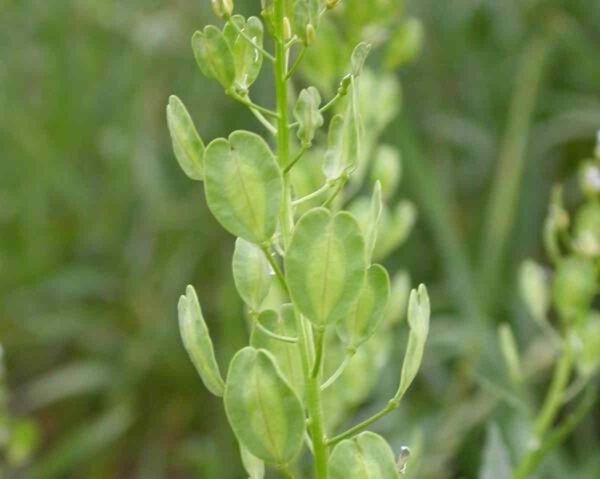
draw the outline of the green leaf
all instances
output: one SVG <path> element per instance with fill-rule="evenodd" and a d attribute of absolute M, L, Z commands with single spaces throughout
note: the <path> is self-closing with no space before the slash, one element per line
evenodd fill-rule
<path fill-rule="evenodd" d="M 328 467 L 329 479 L 399 479 L 400 475 L 397 470 L 393 451 L 385 439 L 375 433 L 366 431 L 350 439 L 345 440 L 336 445 L 331 454 Z"/>
<path fill-rule="evenodd" d="M 370 261 L 377 240 L 379 224 L 383 208 L 381 189 L 381 184 L 377 181 L 374 188 L 370 203 L 368 221 L 365 232 L 364 230 L 366 245 L 366 252 L 368 260 Z M 385 232 L 381 233 L 385 235 Z"/>
<path fill-rule="evenodd" d="M 178 97 L 172 95 L 169 99 L 169 103 L 167 107 L 167 118 L 168 126 L 172 141 L 173 149 L 177 160 L 180 166 L 187 176 L 194 180 L 202 180 L 204 176 L 203 159 L 205 147 L 200 137 L 197 132 L 191 117 L 184 105 Z"/>
<path fill-rule="evenodd" d="M 337 328 L 338 334 L 349 350 L 354 351 L 374 334 L 384 315 L 386 307 L 390 294 L 390 283 L 388 274 L 384 267 L 377 265 L 372 265 L 367 271 L 366 278 L 357 300 L 347 315 L 342 320 L 337 323 Z"/>
<path fill-rule="evenodd" d="M 352 73 L 353 76 L 356 77 L 360 76 L 365 62 L 368 56 L 371 49 L 371 45 L 365 42 L 361 42 L 356 46 L 351 55 Z"/>
<path fill-rule="evenodd" d="M 250 345 L 258 349 L 265 349 L 272 353 L 276 360 L 282 372 L 297 393 L 300 398 L 304 398 L 304 379 L 299 348 L 297 344 L 290 343 L 281 341 L 270 336 L 265 333 L 258 328 L 254 328 L 250 340 Z M 293 305 L 289 304 L 283 304 L 279 314 L 272 310 L 266 310 L 261 313 L 258 319 L 259 323 L 271 331 L 281 336 L 292 337 L 297 337 L 296 320 Z"/>
<path fill-rule="evenodd" d="M 211 25 L 204 27 L 204 31 L 196 31 L 192 38 L 192 46 L 196 61 L 205 76 L 216 79 L 226 90 L 232 85 L 235 78 L 235 71 L 232 51 L 224 35 L 219 29 Z"/>
<path fill-rule="evenodd" d="M 321 101 L 321 97 L 318 90 L 312 86 L 302 90 L 294 108 L 294 116 L 298 122 L 299 126 L 297 134 L 299 139 L 303 145 L 310 145 L 314 139 L 315 131 L 323 125 L 324 120 L 319 108 Z"/>
<path fill-rule="evenodd" d="M 244 446 L 240 444 L 240 452 L 242 461 L 244 468 L 248 474 L 250 479 L 263 479 L 265 475 L 265 469 L 264 462 L 260 459 L 255 456 L 247 450 Z"/>
<path fill-rule="evenodd" d="M 236 84 L 243 90 L 247 90 L 254 82 L 260 73 L 263 61 L 263 53 L 252 45 L 244 36 L 238 35 L 233 48 Z M 263 26 L 261 21 L 256 17 L 250 17 L 247 21 L 242 30 L 249 38 L 253 39 L 256 45 L 263 47 Z"/>
<path fill-rule="evenodd" d="M 420 367 L 423 355 L 425 344 L 429 330 L 430 308 L 430 303 L 426 287 L 422 283 L 417 290 L 412 289 L 409 300 L 408 319 L 410 330 L 408 342 L 401 373 L 401 378 L 399 388 L 394 398 L 395 401 L 399 401 L 403 396 L 416 376 Z"/>
<path fill-rule="evenodd" d="M 258 312 L 271 287 L 272 279 L 271 268 L 263 252 L 260 247 L 241 238 L 237 238 L 234 251 L 232 265 L 234 281 L 238 292 L 243 301 L 254 311 Z"/>
<path fill-rule="evenodd" d="M 195 291 L 192 285 L 188 285 L 186 289 L 186 294 L 181 296 L 178 303 L 179 326 L 182 340 L 191 360 L 207 389 L 216 396 L 223 396 L 224 389 L 224 385 L 214 353 L 212 341 Z"/>
<path fill-rule="evenodd" d="M 236 353 L 230 364 L 224 398 L 225 410 L 231 426 L 238 440 L 255 456 L 270 464 L 285 465 L 295 458 L 301 448 L 305 426 L 305 419 L 302 405 L 296 394 L 280 371 L 273 356 L 268 351 L 247 347 Z"/>
<path fill-rule="evenodd" d="M 270 239 L 275 231 L 282 195 L 282 176 L 274 156 L 265 141 L 259 136 L 253 133 L 242 131 L 236 131 L 229 136 L 229 141 L 221 138 L 210 142 L 205 153 L 205 193 L 209 209 L 226 230 L 253 243 L 259 244 Z"/>
<path fill-rule="evenodd" d="M 487 436 L 485 446 L 483 450 L 483 455 L 482 464 L 479 473 L 479 479 L 509 479 L 512 475 L 512 469 L 509 457 L 509 452 L 498 427 L 495 423 L 491 423 L 487 429 Z"/>
<path fill-rule="evenodd" d="M 364 241 L 359 225 L 354 217 L 348 212 L 340 212 L 334 215 L 326 208 L 314 208 L 301 217 L 295 227 L 285 260 L 287 282 L 293 302 L 298 308 L 317 327 L 335 323 L 347 314 L 355 301 L 364 280 L 366 266 Z"/>

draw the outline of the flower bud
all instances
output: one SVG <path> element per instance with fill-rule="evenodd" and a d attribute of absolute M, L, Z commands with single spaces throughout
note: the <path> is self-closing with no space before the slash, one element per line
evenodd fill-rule
<path fill-rule="evenodd" d="M 327 0 L 326 3 L 326 8 L 328 9 L 332 9 L 342 0 Z"/>
<path fill-rule="evenodd" d="M 593 263 L 587 259 L 577 256 L 570 256 L 559 263 L 554 277 L 553 286 L 553 302 L 562 320 L 568 323 L 572 323 L 582 315 L 586 314 L 597 291 L 597 281 L 595 268 Z"/>
<path fill-rule="evenodd" d="M 226 20 L 232 15 L 234 6 L 233 4 L 233 0 L 211 0 L 211 4 L 215 15 L 225 20 Z"/>
<path fill-rule="evenodd" d="M 596 163 L 589 161 L 584 163 L 579 172 L 579 181 L 581 189 L 588 198 L 596 198 L 600 192 L 600 167 Z"/>
<path fill-rule="evenodd" d="M 344 76 L 340 83 L 340 85 L 338 89 L 338 93 L 342 96 L 346 94 L 351 83 L 352 79 L 352 74 L 346 74 L 348 75 Z"/>
<path fill-rule="evenodd" d="M 290 40 L 292 36 L 292 29 L 291 24 L 289 19 L 286 15 L 283 20 L 283 40 L 286 41 Z"/>
<path fill-rule="evenodd" d="M 313 25 L 309 23 L 309 24 L 306 25 L 306 46 L 310 45 L 314 42 L 316 34 L 315 29 Z"/>
<path fill-rule="evenodd" d="M 546 317 L 550 301 L 547 280 L 547 275 L 542 266 L 531 260 L 527 260 L 522 263 L 519 273 L 519 283 L 521 296 L 529 312 L 536 321 L 543 321 Z"/>
<path fill-rule="evenodd" d="M 522 380 L 520 361 L 519 354 L 515 338 L 512 329 L 508 323 L 502 323 L 498 329 L 499 342 L 509 376 L 511 380 L 514 384 L 519 384 Z"/>
<path fill-rule="evenodd" d="M 600 205 L 594 202 L 584 205 L 578 212 L 575 218 L 574 225 L 574 237 L 573 244 L 576 251 L 585 256 L 594 258 L 600 256 Z"/>

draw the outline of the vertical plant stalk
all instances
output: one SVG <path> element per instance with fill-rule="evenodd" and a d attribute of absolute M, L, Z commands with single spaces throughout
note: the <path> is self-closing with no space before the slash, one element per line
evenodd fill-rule
<path fill-rule="evenodd" d="M 277 154 L 279 163 L 283 171 L 283 202 L 280 218 L 284 248 L 288 247 L 293 226 L 293 214 L 291 199 L 289 172 L 286 168 L 290 163 L 289 152 L 289 134 L 287 92 L 287 55 L 284 34 L 284 0 L 274 0 L 275 24 L 275 60 L 274 67 L 277 109 Z M 305 319 L 296 311 L 299 339 L 298 344 L 302 360 L 306 392 L 306 406 L 314 453 L 314 464 L 316 479 L 327 479 L 328 449 L 326 442 L 322 413 L 320 383 L 320 374 L 313 376 L 309 360 L 311 356 L 306 331 Z"/>
<path fill-rule="evenodd" d="M 590 387 L 586 394 L 574 411 L 566 418 L 562 424 L 548 434 L 548 436 L 541 445 L 527 454 L 516 467 L 512 475 L 512 479 L 527 479 L 540 463 L 547 453 L 560 444 L 569 436 L 593 406 L 596 400 L 597 392 L 595 388 Z"/>
<path fill-rule="evenodd" d="M 528 45 L 522 55 L 508 115 L 508 120 L 499 155 L 498 164 L 485 217 L 486 221 L 482 235 L 481 250 L 481 272 L 484 287 L 483 291 L 487 307 L 492 302 L 502 271 L 502 262 L 506 246 L 511 233 L 515 218 L 515 209 L 519 194 L 520 182 L 525 164 L 525 159 L 530 127 L 544 67 L 549 50 L 550 40 L 546 37 L 536 37 Z"/>
<path fill-rule="evenodd" d="M 535 423 L 535 433 L 537 441 L 542 441 L 547 432 L 551 426 L 563 402 L 563 396 L 568 384 L 572 369 L 573 363 L 573 355 L 567 340 L 565 341 L 560 359 L 556 364 L 549 389 L 540 412 Z"/>

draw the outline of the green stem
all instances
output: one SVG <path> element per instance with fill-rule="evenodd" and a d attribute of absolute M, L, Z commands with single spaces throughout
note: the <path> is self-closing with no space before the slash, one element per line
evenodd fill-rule
<path fill-rule="evenodd" d="M 297 199 L 292 202 L 292 206 L 296 206 L 319 196 L 331 188 L 331 186 L 329 183 L 325 183 L 323 186 L 316 190 L 311 193 L 310 193 L 303 197 Z"/>
<path fill-rule="evenodd" d="M 261 331 L 268 336 L 272 338 L 283 342 L 290 343 L 294 344 L 298 342 L 298 337 L 293 337 L 285 336 L 275 333 L 264 326 L 256 319 L 255 326 Z"/>
<path fill-rule="evenodd" d="M 260 246 L 265 256 L 275 273 L 277 278 L 285 293 L 289 295 L 289 293 L 285 279 L 284 275 L 279 266 L 275 260 L 272 256 L 269 250 L 266 246 Z"/>
<path fill-rule="evenodd" d="M 343 440 L 352 436 L 359 432 L 363 429 L 385 416 L 398 407 L 398 403 L 394 401 L 390 401 L 387 406 L 377 413 L 367 419 L 352 427 L 346 431 L 338 435 L 333 437 L 327 441 L 327 446 L 332 446 Z"/>
<path fill-rule="evenodd" d="M 302 49 L 295 59 L 294 63 L 292 65 L 289 69 L 286 75 L 286 80 L 289 80 L 292 76 L 300 64 L 306 52 L 306 47 L 303 46 Z"/>
<path fill-rule="evenodd" d="M 347 353 L 344 358 L 342 362 L 335 372 L 321 385 L 321 391 L 323 391 L 332 385 L 342 375 L 354 354 Z"/>
<path fill-rule="evenodd" d="M 305 144 L 304 143 L 296 156 L 283 170 L 284 174 L 287 174 L 292 168 L 300 159 L 307 150 L 309 147 L 309 145 Z"/>
<path fill-rule="evenodd" d="M 541 410 L 537 418 L 534 429 L 537 440 L 541 441 L 552 424 L 563 402 L 563 394 L 568 384 L 573 364 L 573 358 L 572 351 L 565 340 L 563 352 L 555 367 L 550 387 Z"/>
<path fill-rule="evenodd" d="M 240 96 L 234 92 L 229 92 L 230 96 L 239 102 L 251 109 L 272 117 L 278 119 L 280 115 L 279 113 L 268 109 L 252 102 L 249 98 Z"/>
<path fill-rule="evenodd" d="M 508 121 L 502 142 L 498 162 L 498 167 L 495 175 L 487 211 L 484 216 L 486 220 L 481 243 L 481 271 L 487 303 L 493 302 L 498 290 L 497 286 L 500 282 L 505 249 L 513 228 L 522 175 L 525 165 L 528 137 L 544 66 L 548 51 L 549 42 L 547 38 L 534 38 L 523 52 L 508 115 Z"/>
<path fill-rule="evenodd" d="M 316 338 L 315 342 L 316 344 L 316 355 L 314 363 L 311 374 L 311 378 L 318 378 L 321 368 L 324 346 L 324 330 L 318 329 L 315 333 Z"/>
<path fill-rule="evenodd" d="M 560 426 L 553 430 L 539 447 L 531 451 L 522 459 L 513 472 L 512 479 L 527 479 L 536 468 L 548 452 L 563 442 L 573 431 L 582 420 L 594 404 L 596 399 L 597 391 L 593 388 L 589 388 L 586 394 L 577 407 L 564 421 Z"/>

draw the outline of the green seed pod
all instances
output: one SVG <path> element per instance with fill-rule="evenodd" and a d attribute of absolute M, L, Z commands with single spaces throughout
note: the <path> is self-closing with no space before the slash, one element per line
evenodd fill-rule
<path fill-rule="evenodd" d="M 255 456 L 251 453 L 242 445 L 240 445 L 240 453 L 242 461 L 244 468 L 249 475 L 249 479 L 264 479 L 265 473 L 265 466 L 263 461 Z"/>
<path fill-rule="evenodd" d="M 236 131 L 230 135 L 228 140 L 222 138 L 214 140 L 208 145 L 205 154 L 205 193 L 209 209 L 226 230 L 255 244 L 260 244 L 270 239 L 275 231 L 281 202 L 283 186 L 281 172 L 271 151 L 265 141 L 259 136 L 253 133 L 242 131 Z"/>
<path fill-rule="evenodd" d="M 592 262 L 581 257 L 575 256 L 571 256 L 560 261 L 556 270 L 553 282 L 553 302 L 561 318 L 564 322 L 571 323 L 576 320 L 579 316 L 586 313 L 590 306 L 594 296 L 597 291 L 597 277 L 595 268 Z"/>
<path fill-rule="evenodd" d="M 350 439 L 344 440 L 335 446 L 329 459 L 328 470 L 330 479 L 344 479 L 355 478 L 366 479 L 370 478 L 385 479 L 399 479 L 400 475 L 397 469 L 394 453 L 388 443 L 380 436 L 367 430 Z"/>
<path fill-rule="evenodd" d="M 594 202 L 590 202 L 581 207 L 576 214 L 573 227 L 573 245 L 575 250 L 580 254 L 594 259 L 600 255 L 600 204 Z"/>
<path fill-rule="evenodd" d="M 298 308 L 315 326 L 322 328 L 343 318 L 349 311 L 355 301 L 364 281 L 366 266 L 364 241 L 359 224 L 349 212 L 341 212 L 334 215 L 326 208 L 316 208 L 303 215 L 295 226 L 290 244 L 285 257 L 286 278 L 292 300 Z"/>
<path fill-rule="evenodd" d="M 231 16 L 234 8 L 232 0 L 211 0 L 211 5 L 216 16 L 226 20 Z"/>
<path fill-rule="evenodd" d="M 417 290 L 412 290 L 409 298 L 408 319 L 410 330 L 406 353 L 403 362 L 399 388 L 393 400 L 397 402 L 401 399 L 410 386 L 417 374 L 420 367 L 423 355 L 425 343 L 428 335 L 430 314 L 430 303 L 426 287 L 422 283 Z"/>
<path fill-rule="evenodd" d="M 263 53 L 249 42 L 247 38 L 238 34 L 232 48 L 235 68 L 235 81 L 237 86 L 241 91 L 246 92 L 250 86 L 254 83 L 260 72 L 263 61 Z M 263 26 L 261 21 L 256 17 L 250 17 L 245 24 L 242 29 L 245 35 L 253 40 L 255 44 L 261 47 L 263 46 Z"/>
<path fill-rule="evenodd" d="M 258 328 L 254 328 L 250 340 L 250 345 L 258 349 L 265 349 L 272 353 L 286 378 L 301 399 L 304 397 L 304 379 L 299 348 L 297 344 L 282 341 L 274 338 L 268 335 L 262 330 Z M 281 309 L 279 314 L 271 310 L 266 310 L 261 313 L 257 321 L 268 330 L 280 336 L 291 338 L 297 338 L 298 334 L 296 327 L 296 320 L 292 304 L 284 304 Z"/>
<path fill-rule="evenodd" d="M 301 448 L 305 426 L 305 418 L 301 402 L 279 369 L 273 356 L 268 351 L 247 347 L 236 353 L 230 364 L 224 396 L 225 410 L 230 424 L 238 440 L 250 453 L 268 463 L 280 466 L 287 464 L 295 458 Z"/>
<path fill-rule="evenodd" d="M 381 191 L 381 184 L 376 181 L 370 203 L 368 219 L 366 226 L 363 230 L 366 242 L 366 253 L 368 262 L 370 262 L 372 257 L 378 235 L 379 226 L 383 208 L 383 205 Z"/>
<path fill-rule="evenodd" d="M 172 95 L 169 99 L 169 103 L 167 107 L 167 121 L 174 152 L 177 160 L 180 166 L 187 176 L 192 179 L 200 181 L 204 178 L 203 158 L 205 150 L 205 146 L 197 132 L 192 119 L 184 105 L 178 97 Z"/>
<path fill-rule="evenodd" d="M 368 56 L 371 49 L 371 45 L 365 42 L 360 42 L 354 49 L 351 55 L 352 74 L 354 78 L 359 77 L 362 71 L 365 62 Z"/>
<path fill-rule="evenodd" d="M 193 287 L 190 284 L 186 289 L 186 294 L 180 297 L 178 305 L 178 311 L 180 332 L 183 342 L 192 362 L 205 385 L 210 392 L 217 396 L 223 396 L 224 388 L 224 383 L 220 373 L 218 365 L 215 358 L 213 346 L 208 329 L 206 325 L 196 293 Z"/>
<path fill-rule="evenodd" d="M 393 69 L 404 64 L 412 62 L 421 52 L 424 41 L 424 29 L 420 20 L 416 18 L 407 18 L 395 31 L 388 45 L 384 59 L 384 66 L 389 69 Z"/>
<path fill-rule="evenodd" d="M 522 380 L 520 361 L 519 354 L 515 339 L 511 328 L 508 323 L 502 323 L 498 329 L 498 335 L 500 347 L 504 358 L 509 377 L 514 384 L 520 384 Z"/>
<path fill-rule="evenodd" d="M 547 274 L 542 266 L 531 260 L 526 260 L 521 265 L 519 271 L 519 284 L 521 296 L 529 312 L 536 321 L 545 321 L 550 304 L 550 295 Z"/>
<path fill-rule="evenodd" d="M 268 261 L 265 257 L 265 253 L 256 245 L 241 238 L 237 238 L 234 251 L 232 265 L 234 281 L 238 292 L 243 301 L 248 305 L 251 310 L 258 312 L 264 300 L 268 295 L 272 282 L 272 272 Z"/>
<path fill-rule="evenodd" d="M 600 191 L 600 167 L 595 161 L 587 161 L 580 167 L 579 174 L 579 181 L 581 189 L 586 196 L 592 199 L 597 198 Z"/>
<path fill-rule="evenodd" d="M 234 65 L 233 54 L 224 34 L 214 26 L 209 25 L 202 31 L 196 31 L 192 38 L 192 46 L 196 61 L 204 75 L 210 78 L 214 78 L 227 90 L 231 87 L 235 79 L 235 69 Z"/>
<path fill-rule="evenodd" d="M 374 183 L 378 181 L 381 183 L 383 196 L 387 198 L 391 197 L 396 191 L 401 179 L 402 171 L 402 166 L 399 152 L 396 148 L 386 145 L 382 145 L 377 149 L 371 172 L 371 181 Z"/>
<path fill-rule="evenodd" d="M 311 86 L 301 91 L 294 109 L 294 116 L 298 122 L 299 126 L 297 133 L 299 139 L 304 146 L 308 146 L 312 144 L 316 130 L 320 128 L 324 122 L 323 116 L 319 109 L 321 102 L 321 97 L 317 89 Z"/>
<path fill-rule="evenodd" d="M 385 268 L 379 265 L 372 265 L 367 271 L 365 281 L 358 296 L 357 300 L 347 315 L 337 323 L 337 331 L 340 338 L 347 348 L 352 353 L 373 335 L 383 318 L 390 294 L 390 285 L 389 276 Z"/>
<path fill-rule="evenodd" d="M 600 368 L 600 313 L 596 311 L 592 311 L 587 316 L 580 326 L 575 329 L 573 341 L 576 346 L 576 362 L 577 368 L 580 374 L 585 377 L 589 377 L 597 372 Z"/>
<path fill-rule="evenodd" d="M 315 31 L 319 24 L 320 14 L 320 0 L 296 0 L 295 5 L 295 17 L 294 15 L 295 30 L 301 41 L 306 45 L 311 45 L 314 41 L 316 32 Z"/>
<path fill-rule="evenodd" d="M 343 116 L 338 114 L 333 117 L 330 122 L 328 136 L 328 146 L 323 167 L 323 172 L 329 180 L 335 180 L 344 175 L 348 175 L 355 169 L 360 157 L 360 141 L 361 133 L 360 118 L 358 104 L 358 89 L 356 84 L 351 77 L 351 82 L 353 94 L 352 98 L 347 104 L 346 110 Z"/>

